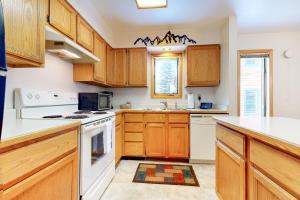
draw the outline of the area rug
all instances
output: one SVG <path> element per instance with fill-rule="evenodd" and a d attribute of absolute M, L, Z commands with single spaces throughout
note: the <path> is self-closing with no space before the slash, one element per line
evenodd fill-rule
<path fill-rule="evenodd" d="M 160 164 L 152 164 L 140 163 L 137 169 L 136 173 L 134 177 L 133 182 L 141 183 L 162 184 L 178 185 L 193 186 L 198 186 L 199 188 L 199 184 L 193 169 L 192 166 L 186 165 L 182 165 Z"/>

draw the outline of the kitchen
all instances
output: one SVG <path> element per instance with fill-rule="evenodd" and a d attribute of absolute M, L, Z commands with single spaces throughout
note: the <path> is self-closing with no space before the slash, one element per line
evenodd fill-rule
<path fill-rule="evenodd" d="M 45 0 L 39 1 L 1 0 L 4 14 L 6 53 L 1 45 L 1 94 L 4 111 L 0 148 L 0 199 L 183 199 L 299 199 L 300 143 L 298 136 L 300 111 L 299 103 L 299 88 L 295 87 L 299 71 L 299 15 L 297 9 L 300 3 L 290 0 L 285 3 L 271 3 L 267 1 L 254 1 L 251 5 L 220 0 L 209 2 L 192 0 L 188 3 L 169 0 L 159 8 L 142 8 L 147 1 L 114 1 Z M 270 7 L 268 12 L 262 9 L 263 5 Z M 6 88 L 4 79 L 2 74 L 6 74 Z M 185 12 L 180 17 L 176 12 Z M 0 35 L 4 36 L 4 28 Z"/>

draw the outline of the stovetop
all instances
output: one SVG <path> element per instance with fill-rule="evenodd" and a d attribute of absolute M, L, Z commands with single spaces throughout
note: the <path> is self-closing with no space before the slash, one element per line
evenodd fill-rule
<path fill-rule="evenodd" d="M 113 112 L 99 111 L 92 111 L 78 110 L 80 111 L 71 112 L 73 113 L 60 114 L 46 115 L 41 118 L 44 119 L 62 119 L 81 120 L 82 124 L 88 123 L 94 121 L 106 118 L 107 117 L 113 116 L 114 114 Z"/>

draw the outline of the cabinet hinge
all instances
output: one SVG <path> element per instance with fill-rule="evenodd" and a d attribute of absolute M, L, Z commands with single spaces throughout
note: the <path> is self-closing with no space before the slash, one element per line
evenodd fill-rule
<path fill-rule="evenodd" d="M 50 15 L 47 15 L 47 22 L 51 23 L 50 22 Z"/>

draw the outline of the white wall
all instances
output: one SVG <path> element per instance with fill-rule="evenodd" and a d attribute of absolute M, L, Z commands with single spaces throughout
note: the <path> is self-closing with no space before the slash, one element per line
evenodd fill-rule
<path fill-rule="evenodd" d="M 273 87 L 274 115 L 278 116 L 300 118 L 300 81 L 299 77 L 300 71 L 300 32 L 291 32 L 289 33 L 276 33 L 254 34 L 240 34 L 238 37 L 238 49 L 242 50 L 257 49 L 273 49 Z M 283 52 L 288 49 L 292 50 L 294 54 L 293 58 L 287 59 L 283 57 Z"/>
<path fill-rule="evenodd" d="M 96 92 L 102 90 L 102 88 L 87 85 L 73 82 L 73 65 L 70 63 L 61 59 L 57 56 L 46 53 L 45 62 L 45 68 L 8 68 L 6 89 L 5 106 L 7 108 L 13 108 L 13 92 L 15 88 L 28 88 L 45 90 L 49 90 L 69 92 L 76 92 L 85 91 Z"/>
<path fill-rule="evenodd" d="M 186 60 L 186 56 L 184 53 L 183 60 L 183 97 L 180 99 L 168 99 L 169 104 L 174 104 L 176 100 L 180 106 L 187 106 L 187 98 L 186 94 L 191 93 L 195 93 L 195 102 L 198 104 L 197 95 L 202 95 L 202 101 L 211 101 L 215 103 L 228 105 L 228 92 L 227 87 L 228 77 L 225 78 L 226 75 L 222 75 L 221 85 L 217 87 L 206 87 L 186 88 L 186 69 L 187 65 Z M 150 84 L 151 80 L 150 65 L 150 55 L 148 55 L 148 67 L 147 65 L 148 73 L 148 88 L 129 88 L 125 89 L 121 88 L 117 89 L 113 89 L 114 95 L 114 105 L 118 108 L 119 104 L 127 103 L 125 101 L 130 101 L 135 107 L 152 106 L 159 105 L 163 99 L 152 99 L 150 96 L 151 91 Z M 191 38 L 197 41 L 197 44 L 221 44 L 223 49 L 223 33 L 220 26 L 213 26 L 200 30 L 170 30 L 176 34 L 185 34 Z M 116 41 L 119 47 L 134 47 L 133 43 L 138 37 L 142 37 L 148 36 L 153 39 L 156 35 L 163 37 L 168 30 L 159 30 L 161 31 L 135 32 L 129 32 L 119 33 L 120 37 Z M 221 61 L 222 72 L 226 73 L 228 65 Z M 221 60 L 225 59 L 223 55 L 223 50 L 221 51 L 222 56 Z M 139 46 L 144 46 L 140 44 Z M 225 68 L 223 71 L 223 67 Z"/>

